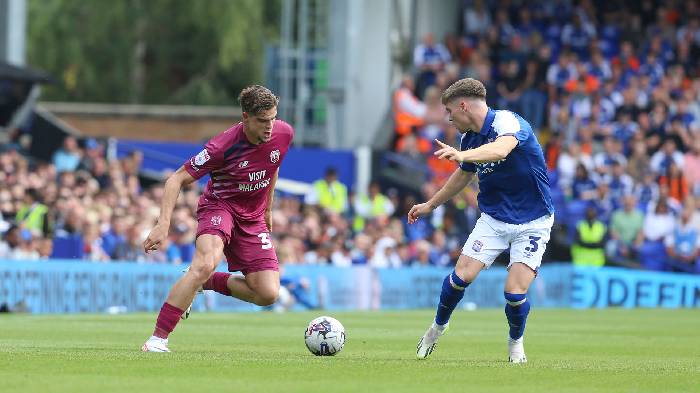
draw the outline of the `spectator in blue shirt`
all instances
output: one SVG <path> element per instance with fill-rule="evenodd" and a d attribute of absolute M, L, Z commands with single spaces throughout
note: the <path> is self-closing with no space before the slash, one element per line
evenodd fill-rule
<path fill-rule="evenodd" d="M 76 140 L 73 136 L 66 136 L 63 142 L 63 147 L 54 153 L 52 160 L 57 172 L 71 172 L 76 170 L 82 158 L 82 155 Z"/>
<path fill-rule="evenodd" d="M 597 196 L 597 184 L 591 179 L 587 169 L 583 164 L 579 163 L 576 168 L 576 174 L 572 186 L 572 198 L 578 200 L 594 200 Z"/>
<path fill-rule="evenodd" d="M 421 99 L 426 88 L 434 84 L 436 80 L 436 74 L 444 69 L 445 65 L 451 61 L 451 55 L 444 45 L 440 43 L 435 43 L 433 34 L 429 33 L 423 37 L 423 42 L 414 48 L 414 66 L 419 70 L 419 74 L 416 89 L 417 96 Z"/>

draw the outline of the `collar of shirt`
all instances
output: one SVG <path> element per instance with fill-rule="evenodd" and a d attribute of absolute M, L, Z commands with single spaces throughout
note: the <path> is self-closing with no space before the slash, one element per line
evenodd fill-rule
<path fill-rule="evenodd" d="M 495 118 L 495 111 L 489 107 L 488 108 L 487 113 L 482 127 L 479 133 L 480 135 L 487 136 L 491 127 L 492 124 Z"/>

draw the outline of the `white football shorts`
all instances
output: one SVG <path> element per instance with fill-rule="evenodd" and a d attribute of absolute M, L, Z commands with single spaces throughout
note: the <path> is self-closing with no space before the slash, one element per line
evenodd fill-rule
<path fill-rule="evenodd" d="M 498 255 L 510 247 L 510 261 L 508 268 L 514 263 L 522 262 L 536 271 L 540 265 L 548 242 L 550 238 L 550 234 L 554 219 L 554 215 L 546 215 L 532 221 L 521 224 L 511 224 L 500 221 L 482 212 L 474 229 L 469 236 L 462 250 L 462 254 L 473 258 L 485 264 L 488 269 Z"/>

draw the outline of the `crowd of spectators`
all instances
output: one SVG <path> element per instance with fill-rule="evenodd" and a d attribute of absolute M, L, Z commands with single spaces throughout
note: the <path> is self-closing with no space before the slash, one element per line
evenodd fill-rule
<path fill-rule="evenodd" d="M 395 151 L 425 163 L 440 185 L 445 175 L 431 163 L 434 137 L 456 144 L 457 136 L 443 116 L 429 116 L 432 97 L 458 78 L 471 77 L 481 80 L 487 88 L 487 102 L 491 107 L 516 111 L 530 122 L 544 147 L 557 211 L 554 239 L 583 257 L 573 261 L 582 264 L 612 263 L 658 270 L 700 271 L 700 214 L 697 199 L 700 194 L 700 11 L 698 1 L 560 1 L 542 2 L 465 0 L 458 34 L 448 34 L 440 44 L 428 33 L 414 51 L 414 73 L 404 77 L 394 96 Z M 590 263 L 591 255 L 598 253 L 601 257 Z"/>
<path fill-rule="evenodd" d="M 287 263 L 325 263 L 341 266 L 360 264 L 388 267 L 453 264 L 478 215 L 477 185 L 470 186 L 427 218 L 409 227 L 404 219 L 411 206 L 432 196 L 456 167 L 432 157 L 435 137 L 455 144 L 460 134 L 451 126 L 440 103 L 440 92 L 456 79 L 469 76 L 485 82 L 489 106 L 519 112 L 532 124 L 544 147 L 557 214 L 550 249 L 566 250 L 564 254 L 546 254 L 546 259 L 571 259 L 578 264 L 600 265 L 608 263 L 658 270 L 698 271 L 700 251 L 700 62 L 700 9 L 697 2 L 665 1 L 620 2 L 566 1 L 541 2 L 465 0 L 458 34 L 448 35 L 441 44 L 429 33 L 414 50 L 414 73 L 404 75 L 393 97 L 395 126 L 394 151 L 425 165 L 433 175 L 417 196 L 373 183 L 366 195 L 356 195 L 339 182 L 331 167 L 306 196 L 279 195 L 273 210 L 273 232 L 280 261 Z M 142 158 L 138 152 L 120 159 L 105 159 L 105 145 L 90 138 L 80 142 L 68 136 L 50 163 L 32 161 L 13 148 L 0 153 L 0 233 L 0 258 L 31 259 L 54 257 L 78 257 L 98 262 L 113 260 L 180 263 L 191 260 L 196 225 L 195 210 L 199 192 L 194 186 L 183 191 L 175 209 L 170 237 L 162 252 L 143 254 L 140 245 L 158 216 L 162 184 L 142 189 L 138 176 Z"/>
<path fill-rule="evenodd" d="M 143 253 L 142 243 L 158 217 L 163 189 L 162 184 L 141 188 L 138 173 L 143 158 L 138 152 L 119 159 L 108 160 L 105 156 L 105 146 L 96 140 L 86 139 L 81 146 L 74 137 L 68 135 L 49 163 L 32 160 L 13 147 L 0 152 L 0 181 L 4 186 L 0 192 L 0 258 L 27 260 L 58 258 L 84 259 L 99 263 L 115 260 L 145 263 L 188 263 L 193 255 L 196 229 L 195 210 L 200 191 L 195 185 L 182 191 L 175 208 L 169 239 L 160 252 Z M 338 181 L 334 170 L 329 168 L 325 177 L 316 183 L 312 192 L 305 196 L 278 195 L 273 213 L 273 232 L 280 261 L 287 263 L 331 263 L 338 266 L 368 264 L 378 267 L 398 267 L 406 265 L 450 265 L 456 256 L 451 250 L 458 249 L 467 234 L 456 226 L 452 215 L 432 219 L 440 229 L 427 231 L 428 225 L 418 225 L 406 231 L 405 216 L 414 200 L 399 200 L 397 193 L 382 194 L 378 183 L 371 183 L 367 195 L 353 195 Z M 433 193 L 434 189 L 427 187 L 425 193 Z"/>
<path fill-rule="evenodd" d="M 141 243 L 159 215 L 159 205 L 163 190 L 162 185 L 153 186 L 146 190 L 142 189 L 138 175 L 143 155 L 136 152 L 121 159 L 108 160 L 105 156 L 105 145 L 93 139 L 86 139 L 81 147 L 73 136 L 68 136 L 49 162 L 35 161 L 20 153 L 21 149 L 10 145 L 0 153 L 0 215 L 0 258 L 31 260 L 53 258 L 79 258 L 100 262 L 119 260 L 165 262 L 190 261 L 196 228 L 194 213 L 199 192 L 195 189 L 185 190 L 174 213 L 172 235 L 163 252 L 143 254 Z"/>

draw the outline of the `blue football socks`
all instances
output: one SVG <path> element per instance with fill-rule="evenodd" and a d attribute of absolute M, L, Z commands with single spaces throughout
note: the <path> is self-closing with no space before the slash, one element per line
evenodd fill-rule
<path fill-rule="evenodd" d="M 439 305 L 438 304 L 435 320 L 436 325 L 443 325 L 447 324 L 452 313 L 461 299 L 463 298 L 465 289 L 469 286 L 470 283 L 464 281 L 456 275 L 454 271 L 445 278 L 443 282 Z"/>
<path fill-rule="evenodd" d="M 509 334 L 512 339 L 518 339 L 523 336 L 527 317 L 530 310 L 530 304 L 525 294 L 515 294 L 504 292 L 504 296 L 506 300 L 505 312 L 510 328 Z"/>

